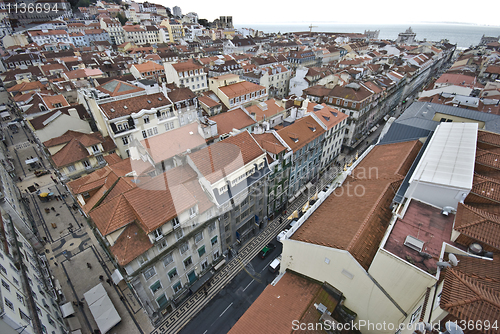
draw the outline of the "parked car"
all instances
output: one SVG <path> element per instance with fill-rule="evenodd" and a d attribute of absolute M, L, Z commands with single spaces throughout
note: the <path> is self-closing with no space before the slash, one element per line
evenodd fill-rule
<path fill-rule="evenodd" d="M 278 257 L 273 260 L 269 266 L 269 271 L 273 272 L 271 273 L 275 273 L 280 270 L 281 255 L 278 256 Z"/>
<path fill-rule="evenodd" d="M 269 243 L 259 252 L 259 256 L 261 259 L 265 259 L 276 247 L 276 245 Z"/>

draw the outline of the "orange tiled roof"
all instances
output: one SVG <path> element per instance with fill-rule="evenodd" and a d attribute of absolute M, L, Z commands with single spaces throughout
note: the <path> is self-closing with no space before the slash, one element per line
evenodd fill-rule
<path fill-rule="evenodd" d="M 246 108 L 250 115 L 255 114 L 256 120 L 260 121 L 264 119 L 264 117 L 267 119 L 285 110 L 285 109 L 277 104 L 275 99 L 273 98 L 261 103 L 247 107 Z"/>
<path fill-rule="evenodd" d="M 484 243 L 499 250 L 500 250 L 500 217 L 485 210 L 479 209 L 469 205 L 461 203 L 459 203 L 456 216 L 454 229 L 459 232 L 482 243 Z"/>
<path fill-rule="evenodd" d="M 252 134 L 252 135 L 259 144 L 265 151 L 270 153 L 277 154 L 286 150 L 286 147 L 282 145 L 280 141 L 271 133 L 265 133 L 261 134 Z"/>
<path fill-rule="evenodd" d="M 209 182 L 213 183 L 223 178 L 224 174 L 228 175 L 244 165 L 257 158 L 264 153 L 253 137 L 246 131 L 211 145 L 208 147 L 193 153 L 189 155 L 201 173 Z"/>
<path fill-rule="evenodd" d="M 110 247 L 111 252 L 115 257 L 118 263 L 122 266 L 126 265 L 143 253 L 150 249 L 153 245 L 150 241 L 148 236 L 143 232 L 137 224 L 132 223 L 123 231 L 116 241 L 114 245 Z"/>
<path fill-rule="evenodd" d="M 237 83 L 236 83 L 222 87 L 217 88 L 225 95 L 230 99 L 262 90 L 265 90 L 265 87 L 260 85 L 245 81 Z"/>
<path fill-rule="evenodd" d="M 286 272 L 276 285 L 268 285 L 260 295 L 251 305 L 231 329 L 228 334 L 267 333 L 292 333 L 292 321 L 301 319 L 304 314 L 314 299 L 321 289 L 320 285 L 312 281 L 294 274 L 290 272 Z"/>
<path fill-rule="evenodd" d="M 349 251 L 365 269 L 368 269 L 388 226 L 392 213 L 390 207 L 391 202 L 404 177 L 418 153 L 422 145 L 419 141 L 404 142 L 377 146 L 365 157 L 344 182 L 343 186 L 335 190 L 335 194 L 328 197 L 325 201 L 297 231 L 291 239 Z M 363 196 L 353 196 L 354 189 L 363 189 Z M 331 207 L 344 208 L 332 216 Z M 369 169 L 379 171 L 371 175 L 368 173 Z"/>
<path fill-rule="evenodd" d="M 147 233 L 151 232 L 177 216 L 180 213 L 195 205 L 197 201 L 183 183 L 196 178 L 196 174 L 189 166 L 182 166 L 168 171 L 155 177 L 149 181 L 130 191 L 124 193 L 124 196 L 137 217 L 142 229 Z"/>
<path fill-rule="evenodd" d="M 444 275 L 444 279 L 443 288 L 440 300 L 440 307 L 456 318 L 460 321 L 479 323 L 491 322 L 500 318 L 500 273 L 499 256 L 495 255 L 492 262 L 465 256 L 458 256 L 459 262 L 457 266 L 447 269 Z M 497 333 L 496 327 L 481 332 L 489 334 Z"/>
<path fill-rule="evenodd" d="M 155 71 L 164 70 L 164 67 L 152 61 L 148 61 L 141 64 L 135 64 L 131 66 L 133 66 L 141 73 L 147 72 L 150 71 Z"/>
<path fill-rule="evenodd" d="M 283 139 L 294 152 L 298 151 L 300 149 L 324 133 L 325 131 L 317 122 L 312 116 L 306 116 L 296 121 L 292 124 L 284 128 L 277 131 L 278 135 Z"/>
<path fill-rule="evenodd" d="M 252 125 L 256 122 L 249 116 L 240 108 L 238 108 L 227 112 L 221 113 L 217 115 L 210 117 L 209 119 L 217 123 L 217 131 L 219 135 L 229 134 L 233 129 L 243 129 Z"/>
<path fill-rule="evenodd" d="M 162 93 L 155 93 L 155 94 L 136 96 L 138 97 L 123 99 L 99 105 L 105 115 L 108 119 L 112 119 L 136 113 L 143 109 L 147 109 L 156 108 L 172 104 L 166 96 Z M 148 103 L 149 100 L 152 103 Z"/>

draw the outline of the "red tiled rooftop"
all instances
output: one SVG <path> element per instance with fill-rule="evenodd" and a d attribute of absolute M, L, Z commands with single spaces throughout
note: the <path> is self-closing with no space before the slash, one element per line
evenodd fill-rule
<path fill-rule="evenodd" d="M 316 296 L 321 289 L 320 285 L 287 271 L 275 286 L 268 285 L 256 300 L 252 304 L 231 329 L 228 334 L 267 333 L 292 333 L 292 322 L 301 318 L 314 300 Z"/>
<path fill-rule="evenodd" d="M 189 156 L 202 174 L 208 181 L 212 183 L 216 182 L 240 168 L 244 165 L 264 154 L 264 153 L 253 137 L 246 131 L 241 133 L 227 138 L 189 155 Z"/>
<path fill-rule="evenodd" d="M 458 320 L 461 321 L 477 323 L 492 323 L 500 318 L 500 259 L 498 255 L 495 255 L 492 261 L 462 256 L 457 256 L 459 262 L 457 266 L 447 269 L 444 274 L 444 279 L 443 288 L 440 300 L 440 307 Z M 488 334 L 498 333 L 497 328 L 491 328 L 480 332 Z"/>
<path fill-rule="evenodd" d="M 347 177 L 342 186 L 326 199 L 292 236 L 294 240 L 326 246 L 349 251 L 365 269 L 368 269 L 388 226 L 392 214 L 390 205 L 395 194 L 422 145 L 418 140 L 398 143 L 375 146 L 354 170 L 351 176 Z M 332 215 L 332 208 L 343 208 L 335 211 L 335 215 Z M 358 193 L 353 193 L 356 188 Z"/>
<path fill-rule="evenodd" d="M 213 116 L 209 118 L 217 123 L 217 131 L 219 135 L 229 134 L 234 129 L 243 129 L 249 127 L 256 122 L 249 116 L 240 108 L 238 108 Z"/>

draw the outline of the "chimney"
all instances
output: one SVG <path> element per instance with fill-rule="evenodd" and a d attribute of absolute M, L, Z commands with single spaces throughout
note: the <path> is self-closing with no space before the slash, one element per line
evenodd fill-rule
<path fill-rule="evenodd" d="M 76 109 L 77 108 L 70 108 L 69 110 L 68 108 L 69 115 L 74 118 L 80 118 L 78 113 Z"/>

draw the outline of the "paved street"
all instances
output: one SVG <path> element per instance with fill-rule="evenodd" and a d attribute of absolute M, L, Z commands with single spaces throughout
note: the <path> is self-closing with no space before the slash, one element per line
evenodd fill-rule
<path fill-rule="evenodd" d="M 205 308 L 182 329 L 181 334 L 216 334 L 227 333 L 231 328 L 257 298 L 269 283 L 276 277 L 278 273 L 271 273 L 268 269 L 271 262 L 281 253 L 282 244 L 275 240 L 271 243 L 277 245 L 276 249 L 265 259 L 261 259 L 256 257 L 223 289 L 209 302 Z"/>
<path fill-rule="evenodd" d="M 153 329 L 149 320 L 138 301 L 123 281 L 117 285 L 105 283 L 111 277 L 114 267 L 89 227 L 85 218 L 78 209 L 73 209 L 73 200 L 65 186 L 58 182 L 53 168 L 36 143 L 29 130 L 19 126 L 17 132 L 7 129 L 4 121 L 2 125 L 2 130 L 9 144 L 7 148 L 9 156 L 14 159 L 15 171 L 19 178 L 17 185 L 21 192 L 24 204 L 28 207 L 36 227 L 39 238 L 44 244 L 43 251 L 47 259 L 54 278 L 55 285 L 62 293 L 60 305 L 67 302 L 82 302 L 81 306 L 75 307 L 75 316 L 68 319 L 72 330 L 80 329 L 82 333 L 93 333 L 97 326 L 83 297 L 84 293 L 100 283 L 99 276 L 103 275 L 103 285 L 122 319 L 123 320 L 108 333 L 149 333 Z M 49 201 L 44 200 L 36 194 L 35 190 L 54 194 L 54 198 Z M 38 158 L 39 165 L 31 167 L 24 162 L 32 158 Z M 38 178 L 34 174 L 34 170 L 46 170 L 51 172 Z M 91 265 L 91 269 L 87 268 L 87 263 Z"/>

